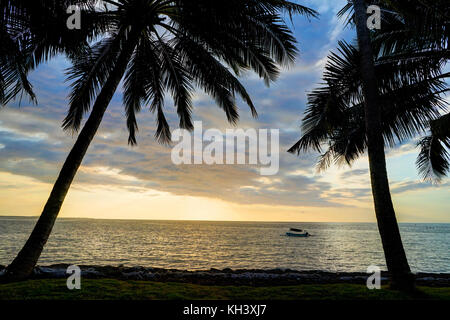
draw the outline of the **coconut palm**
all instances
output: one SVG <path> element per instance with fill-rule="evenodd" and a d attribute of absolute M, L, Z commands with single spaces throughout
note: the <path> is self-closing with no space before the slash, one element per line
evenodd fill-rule
<path fill-rule="evenodd" d="M 356 47 L 345 42 L 339 42 L 339 53 L 332 52 L 325 67 L 324 80 L 324 85 L 312 91 L 308 96 L 308 104 L 302 124 L 302 138 L 289 150 L 297 152 L 311 150 L 322 152 L 323 146 L 327 145 L 326 152 L 323 152 L 317 165 L 319 171 L 325 170 L 332 164 L 346 164 L 350 165 L 367 151 L 367 141 L 363 110 L 364 98 L 361 94 L 361 75 L 358 69 L 359 57 L 359 52 Z M 439 116 L 443 111 L 447 110 L 447 104 L 443 96 L 449 89 L 445 79 L 448 74 L 443 72 L 444 61 L 440 59 L 426 61 L 412 60 L 407 65 L 379 57 L 375 62 L 375 69 L 378 81 L 382 119 L 381 124 L 381 130 L 386 145 L 391 148 L 418 136 L 427 134 L 431 125 L 435 138 L 445 140 L 445 135 L 449 133 L 445 121 L 447 116 Z M 431 170 L 445 175 L 445 162 L 432 161 Z"/>
<path fill-rule="evenodd" d="M 373 46 L 379 61 L 392 60 L 400 64 L 406 64 L 412 61 L 424 61 L 440 59 L 447 62 L 450 57 L 449 41 L 450 33 L 450 3 L 446 0 L 427 0 L 417 1 L 403 0 L 397 1 L 377 0 L 370 3 L 380 5 L 383 12 L 383 24 L 382 29 L 372 34 Z M 418 144 L 422 149 L 418 157 L 416 163 L 420 173 L 424 179 L 434 182 L 439 182 L 447 173 L 450 167 L 448 149 L 450 134 L 442 128 L 448 128 L 445 123 L 449 118 L 448 114 L 429 123 L 429 135 L 425 136 Z M 342 16 L 347 12 L 352 19 L 354 13 L 352 3 L 348 3 L 338 15 Z M 449 77 L 447 72 L 443 77 Z M 441 127 L 437 133 L 436 127 Z"/>
<path fill-rule="evenodd" d="M 326 167 L 333 161 L 345 160 L 348 164 L 365 151 L 368 155 L 372 190 L 376 215 L 388 269 L 391 274 L 393 287 L 409 290 L 415 287 L 403 246 L 390 193 L 384 149 L 385 144 L 393 145 L 396 139 L 401 140 L 423 131 L 429 123 L 439 116 L 439 108 L 444 107 L 439 95 L 446 90 L 441 74 L 442 56 L 429 57 L 422 59 L 407 59 L 410 53 L 403 49 L 416 48 L 416 55 L 420 50 L 419 40 L 415 42 L 415 47 L 409 42 L 402 47 L 390 45 L 386 39 L 391 39 L 390 44 L 395 44 L 399 37 L 395 33 L 395 25 L 389 37 L 387 33 L 378 42 L 374 42 L 374 33 L 369 31 L 366 25 L 367 19 L 365 0 L 352 0 L 339 14 L 352 10 L 349 21 L 356 27 L 358 49 L 341 42 L 340 50 L 344 57 L 332 54 L 324 76 L 325 86 L 314 91 L 309 96 L 309 105 L 303 123 L 304 136 L 288 151 L 297 152 L 313 149 L 320 150 L 322 143 L 327 142 L 330 146 L 319 162 L 319 167 Z M 384 60 L 379 54 L 384 51 L 403 55 L 403 60 L 390 56 Z M 391 12 L 392 19 L 402 23 L 402 28 L 408 30 L 398 12 Z M 377 1 L 381 5 L 389 5 L 392 1 Z"/>
<path fill-rule="evenodd" d="M 378 84 L 375 71 L 374 60 L 374 53 L 371 41 L 369 29 L 367 27 L 367 20 L 366 5 L 364 0 L 353 0 L 355 14 L 354 20 L 360 54 L 360 68 L 362 79 L 362 91 L 364 98 L 364 105 L 367 142 L 367 150 L 369 161 L 372 191 L 376 216 L 385 256 L 387 266 L 392 278 L 392 286 L 400 289 L 411 290 L 414 286 L 413 279 L 402 242 L 393 204 L 390 192 L 389 184 L 386 166 L 383 137 L 381 131 L 381 121 L 382 123 Z"/>
<path fill-rule="evenodd" d="M 387 60 L 395 60 L 402 64 L 412 61 L 423 61 L 440 59 L 446 63 L 450 57 L 449 41 L 450 33 L 450 3 L 445 0 L 424 0 L 419 2 L 403 1 L 381 1 L 386 8 L 385 21 L 382 30 L 374 35 L 375 50 Z M 427 180 L 439 182 L 448 172 L 450 165 L 448 150 L 450 142 L 449 121 L 450 115 L 448 114 L 429 122 L 429 134 L 422 139 L 418 144 L 422 149 L 418 157 L 416 163 L 423 178 Z M 443 76 L 448 77 L 449 73 Z"/>
<path fill-rule="evenodd" d="M 145 104 L 156 114 L 157 127 L 155 135 L 159 142 L 170 142 L 170 129 L 164 113 L 164 99 L 167 92 L 171 94 L 178 114 L 180 127 L 191 130 L 192 96 L 195 85 L 214 98 L 232 124 L 239 120 L 234 96 L 239 95 L 250 107 L 252 114 L 256 116 L 256 110 L 246 90 L 236 77 L 244 71 L 253 70 L 268 84 L 276 80 L 281 65 L 287 66 L 293 62 L 296 54 L 296 41 L 283 19 L 284 15 L 301 14 L 307 16 L 316 16 L 314 11 L 298 4 L 282 0 L 111 0 L 103 10 L 88 9 L 94 23 L 103 26 L 94 30 L 98 40 L 90 47 L 82 50 L 72 57 L 73 64 L 68 73 L 68 78 L 73 81 L 68 114 L 63 123 L 64 129 L 75 131 L 80 130 L 84 114 L 91 112 L 61 170 L 41 215 L 24 247 L 7 269 L 8 276 L 13 279 L 22 279 L 30 274 L 38 259 L 49 236 L 68 190 L 88 148 L 98 129 L 108 106 L 122 78 L 124 87 L 123 101 L 126 112 L 126 122 L 129 132 L 129 144 L 136 144 L 137 114 Z"/>

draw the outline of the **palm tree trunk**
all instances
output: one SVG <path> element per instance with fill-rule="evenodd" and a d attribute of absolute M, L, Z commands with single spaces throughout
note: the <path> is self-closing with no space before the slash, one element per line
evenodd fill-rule
<path fill-rule="evenodd" d="M 77 171 L 80 166 L 89 146 L 95 135 L 99 127 L 105 112 L 124 74 L 135 47 L 137 35 L 131 35 L 123 47 L 116 64 L 105 84 L 97 97 L 89 117 L 79 135 L 72 149 L 67 157 L 45 205 L 43 211 L 26 243 L 15 259 L 7 268 L 7 280 L 21 280 L 27 278 L 31 273 L 38 260 L 51 232 L 64 200 Z"/>
<path fill-rule="evenodd" d="M 391 276 L 391 286 L 403 290 L 410 290 L 414 288 L 414 278 L 411 273 L 402 242 L 391 197 L 386 166 L 386 162 L 384 150 L 384 142 L 380 127 L 381 121 L 381 115 L 378 104 L 379 98 L 377 82 L 373 60 L 373 51 L 370 37 L 370 33 L 367 27 L 367 17 L 365 0 L 353 0 L 355 15 L 355 21 L 357 32 L 359 48 L 361 55 L 360 65 L 363 81 L 363 90 L 365 98 L 365 118 L 372 192 L 379 231 L 381 238 L 388 270 Z"/>

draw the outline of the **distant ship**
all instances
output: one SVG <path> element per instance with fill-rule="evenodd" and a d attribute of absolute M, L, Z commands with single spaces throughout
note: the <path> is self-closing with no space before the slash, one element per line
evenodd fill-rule
<path fill-rule="evenodd" d="M 301 229 L 294 228 L 290 228 L 289 232 L 286 232 L 286 236 L 293 237 L 308 237 L 311 235 L 308 232 Z"/>

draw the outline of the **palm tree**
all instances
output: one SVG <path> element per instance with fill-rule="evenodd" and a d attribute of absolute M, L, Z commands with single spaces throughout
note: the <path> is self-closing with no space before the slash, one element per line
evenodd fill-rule
<path fill-rule="evenodd" d="M 374 54 L 370 37 L 370 33 L 367 27 L 367 8 L 364 0 L 353 0 L 355 15 L 354 23 L 355 23 L 358 42 L 360 53 L 360 69 L 362 77 L 362 90 L 364 97 L 365 122 L 367 141 L 367 148 L 373 197 L 379 232 L 381 237 L 383 247 L 387 266 L 392 278 L 392 286 L 397 288 L 410 290 L 413 286 L 413 279 L 402 242 L 391 196 L 390 191 L 387 173 L 383 137 L 381 131 L 381 117 L 378 87 L 374 64 Z"/>
<path fill-rule="evenodd" d="M 350 162 L 366 150 L 368 154 L 372 191 L 376 216 L 385 256 L 387 266 L 392 278 L 391 287 L 408 290 L 414 289 L 414 282 L 403 246 L 390 193 L 384 149 L 385 142 L 392 144 L 396 138 L 404 138 L 424 128 L 425 124 L 434 119 L 439 115 L 435 108 L 427 109 L 428 104 L 437 107 L 443 102 L 438 97 L 445 89 L 440 77 L 432 77 L 433 71 L 439 71 L 439 58 L 429 59 L 422 59 L 422 68 L 426 63 L 425 69 L 419 69 L 417 65 L 409 64 L 413 71 L 405 74 L 405 58 L 401 63 L 394 59 L 387 59 L 385 65 L 375 66 L 381 49 L 386 50 L 387 46 L 376 47 L 373 42 L 372 35 L 366 25 L 367 19 L 365 0 L 352 0 L 341 13 L 353 8 L 354 12 L 351 20 L 356 27 L 358 50 L 341 42 L 341 51 L 347 59 L 341 59 L 336 55 L 331 55 L 325 76 L 326 87 L 315 90 L 309 97 L 309 109 L 303 122 L 304 136 L 289 151 L 298 152 L 312 148 L 320 151 L 322 142 L 329 142 L 329 150 L 323 154 L 318 167 L 327 167 L 333 157 L 335 161 L 343 160 Z M 338 72 L 345 69 L 346 73 Z M 358 81 L 353 82 L 356 76 Z M 378 1 L 382 3 L 391 1 Z"/>
<path fill-rule="evenodd" d="M 383 56 L 383 60 L 394 60 L 403 65 L 411 61 L 421 61 L 440 60 L 445 64 L 450 57 L 449 41 L 450 33 L 450 3 L 445 0 L 423 0 L 419 2 L 390 1 L 378 0 L 385 8 L 385 22 L 381 31 L 375 33 L 373 38 L 376 52 Z M 416 162 L 420 172 L 424 179 L 438 182 L 446 175 L 450 167 L 450 158 L 447 150 L 450 144 L 449 120 L 450 114 L 447 113 L 439 118 L 431 121 L 428 125 L 430 133 L 418 143 L 421 150 Z M 448 78 L 450 73 L 441 76 Z"/>
<path fill-rule="evenodd" d="M 345 42 L 339 42 L 339 53 L 332 52 L 325 67 L 324 85 L 312 91 L 308 96 L 308 105 L 302 124 L 302 137 L 289 151 L 296 152 L 311 150 L 322 152 L 323 145 L 327 145 L 327 150 L 321 156 L 317 166 L 319 171 L 325 170 L 333 163 L 350 165 L 367 150 L 367 142 L 364 115 L 364 98 L 361 94 L 362 79 L 359 70 L 359 52 L 357 48 Z M 414 60 L 400 64 L 395 60 L 378 57 L 375 61 L 375 69 L 378 82 L 382 120 L 381 130 L 386 145 L 391 148 L 418 136 L 427 134 L 431 125 L 433 138 L 448 144 L 448 116 L 440 116 L 441 112 L 446 110 L 448 103 L 443 99 L 443 95 L 450 90 L 444 79 L 449 73 L 443 73 L 443 60 L 426 61 Z M 434 155 L 431 163 L 427 160 L 424 167 L 418 167 L 421 172 L 425 170 L 430 176 L 434 170 L 441 177 L 448 171 L 447 158 L 437 160 Z M 429 157 L 428 153 L 422 155 Z"/>
<path fill-rule="evenodd" d="M 42 213 L 25 245 L 7 269 L 7 276 L 12 279 L 22 279 L 28 276 L 37 262 L 50 233 L 74 177 L 101 122 L 107 108 L 120 82 L 124 77 L 124 102 L 130 144 L 136 144 L 135 134 L 137 130 L 136 115 L 146 103 L 156 115 L 157 121 L 156 137 L 158 141 L 166 143 L 170 141 L 170 129 L 164 113 L 164 98 L 167 91 L 172 95 L 182 129 L 191 129 L 192 95 L 195 85 L 205 90 L 225 112 L 228 120 L 234 124 L 239 118 L 235 103 L 236 94 L 240 95 L 256 117 L 256 111 L 248 93 L 235 76 L 246 70 L 253 70 L 268 84 L 276 79 L 279 73 L 279 65 L 290 65 L 294 60 L 296 52 L 295 39 L 283 19 L 282 14 L 301 14 L 307 16 L 316 16 L 315 11 L 300 5 L 282 0 L 107 0 L 108 6 L 101 10 L 88 9 L 93 23 L 102 26 L 93 30 L 99 40 L 91 47 L 85 48 L 72 57 L 73 65 L 69 72 L 69 79 L 73 80 L 69 111 L 62 126 L 67 130 L 79 131 L 85 113 L 91 112 L 66 160 L 56 181 Z"/>

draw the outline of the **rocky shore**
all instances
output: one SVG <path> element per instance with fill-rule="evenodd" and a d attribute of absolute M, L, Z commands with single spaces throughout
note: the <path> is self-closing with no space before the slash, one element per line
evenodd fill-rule
<path fill-rule="evenodd" d="M 366 283 L 368 274 L 351 272 L 347 273 L 339 273 L 320 271 L 299 271 L 287 269 L 269 269 L 265 270 L 257 269 L 243 269 L 233 270 L 228 268 L 220 270 L 215 269 L 196 271 L 157 268 L 113 266 L 92 266 L 80 265 L 82 277 L 94 279 L 103 278 L 111 278 L 123 280 L 142 280 L 164 282 L 178 282 L 211 285 L 239 285 L 264 286 L 310 284 L 349 283 L 362 284 Z M 65 264 L 57 264 L 48 266 L 37 266 L 34 270 L 32 278 L 38 279 L 47 278 L 67 278 L 66 270 L 69 265 Z M 416 280 L 418 285 L 445 287 L 450 287 L 450 274 L 424 273 L 416 273 Z M 382 283 L 388 281 L 388 273 L 382 272 L 381 279 Z M 5 267 L 0 265 L 0 276 L 4 273 Z"/>

